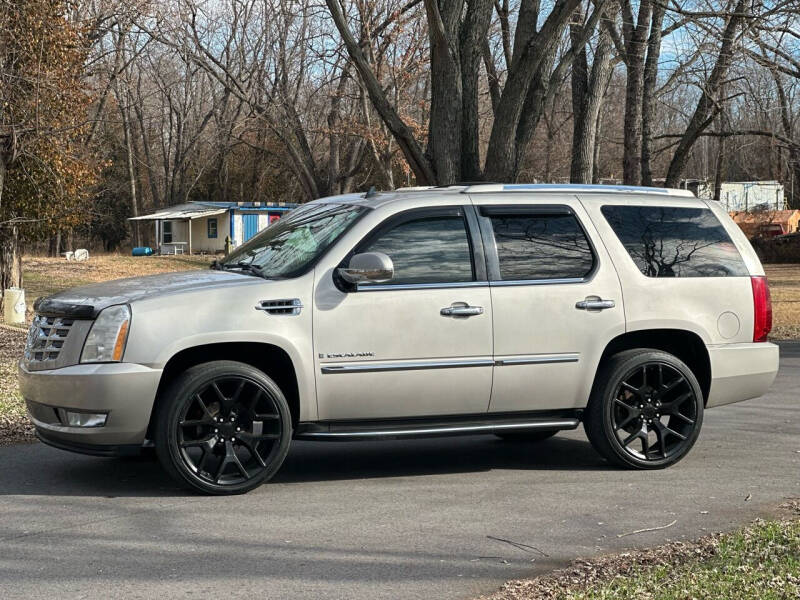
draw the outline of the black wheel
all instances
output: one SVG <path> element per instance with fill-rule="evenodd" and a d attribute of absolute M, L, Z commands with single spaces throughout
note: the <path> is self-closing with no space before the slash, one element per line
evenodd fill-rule
<path fill-rule="evenodd" d="M 509 431 L 505 432 L 499 431 L 494 432 L 494 435 L 506 441 L 521 442 L 537 442 L 545 440 L 555 436 L 558 432 L 558 430 L 553 430 L 551 431 Z"/>
<path fill-rule="evenodd" d="M 273 380 L 257 369 L 246 364 L 230 361 L 216 361 L 198 365 L 187 370 L 172 383 L 159 403 L 154 438 L 159 461 L 168 473 L 179 482 L 203 493 L 221 495 L 247 492 L 269 479 L 277 472 L 287 454 L 292 434 L 291 414 L 284 396 Z"/>
<path fill-rule="evenodd" d="M 623 352 L 612 357 L 600 368 L 584 419 L 584 427 L 591 443 L 598 452 L 611 462 L 625 467 L 641 469 L 656 469 L 670 466 L 685 457 L 698 438 L 702 424 L 704 406 L 702 392 L 696 378 L 688 366 L 671 354 L 656 350 L 641 349 Z"/>

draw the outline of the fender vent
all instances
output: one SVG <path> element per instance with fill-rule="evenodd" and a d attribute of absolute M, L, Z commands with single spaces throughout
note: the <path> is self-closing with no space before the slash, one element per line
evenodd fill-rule
<path fill-rule="evenodd" d="M 255 308 L 273 315 L 299 315 L 303 307 L 302 303 L 299 299 L 295 298 L 294 299 L 262 300 Z"/>

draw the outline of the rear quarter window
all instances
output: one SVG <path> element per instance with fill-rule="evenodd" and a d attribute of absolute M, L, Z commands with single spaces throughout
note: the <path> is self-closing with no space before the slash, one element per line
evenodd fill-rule
<path fill-rule="evenodd" d="M 740 254 L 721 224 L 710 209 L 698 208 L 616 205 L 602 206 L 602 213 L 640 271 L 648 277 L 725 277 L 749 275 Z"/>

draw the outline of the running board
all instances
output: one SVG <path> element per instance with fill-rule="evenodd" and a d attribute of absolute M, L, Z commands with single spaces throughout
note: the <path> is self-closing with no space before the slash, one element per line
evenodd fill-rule
<path fill-rule="evenodd" d="M 580 415 L 573 411 L 573 415 L 569 417 L 549 417 L 528 415 L 524 418 L 511 418 L 507 415 L 500 415 L 496 418 L 486 417 L 478 418 L 446 419 L 439 418 L 427 419 L 376 421 L 336 421 L 298 424 L 294 438 L 301 440 L 315 440 L 344 441 L 418 438 L 477 434 L 488 434 L 501 431 L 520 432 L 542 430 L 569 430 L 577 428 L 580 423 Z"/>

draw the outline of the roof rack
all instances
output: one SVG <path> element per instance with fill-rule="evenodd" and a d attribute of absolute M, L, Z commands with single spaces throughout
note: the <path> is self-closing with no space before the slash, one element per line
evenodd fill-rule
<path fill-rule="evenodd" d="M 398 192 L 405 192 L 424 191 L 428 191 L 436 188 L 433 186 L 408 186 L 406 187 L 395 188 L 393 191 Z"/>
<path fill-rule="evenodd" d="M 577 193 L 626 193 L 649 194 L 665 196 L 696 197 L 690 190 L 679 189 L 617 185 L 579 184 L 479 184 L 470 186 L 464 189 L 464 193 L 487 193 L 510 192 L 554 192 Z"/>

